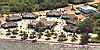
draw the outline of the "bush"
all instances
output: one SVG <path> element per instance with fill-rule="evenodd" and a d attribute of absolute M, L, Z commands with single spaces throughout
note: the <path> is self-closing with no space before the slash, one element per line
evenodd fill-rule
<path fill-rule="evenodd" d="M 45 40 L 50 40 L 50 38 L 46 38 Z"/>
<path fill-rule="evenodd" d="M 11 33 L 7 33 L 6 36 L 11 35 Z"/>

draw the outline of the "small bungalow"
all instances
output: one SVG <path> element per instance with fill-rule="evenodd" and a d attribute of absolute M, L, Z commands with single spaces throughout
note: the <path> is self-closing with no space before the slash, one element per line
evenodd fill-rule
<path fill-rule="evenodd" d="M 52 10 L 46 13 L 47 17 L 59 17 L 63 14 L 59 11 L 55 10 Z"/>
<path fill-rule="evenodd" d="M 18 15 L 13 15 L 6 18 L 6 20 L 7 22 L 12 21 L 18 21 L 22 20 L 22 17 Z"/>
<path fill-rule="evenodd" d="M 73 14 L 68 14 L 66 15 L 62 15 L 61 18 L 62 19 L 66 20 L 66 24 L 71 24 L 76 25 L 77 24 L 77 20 L 79 19 L 76 18 L 78 17 Z"/>
<path fill-rule="evenodd" d="M 1 25 L 1 27 L 5 29 L 12 28 L 16 28 L 17 27 L 17 23 L 12 22 L 8 22 Z"/>
<path fill-rule="evenodd" d="M 38 18 L 38 16 L 32 13 L 23 13 L 22 16 L 23 19 L 34 19 Z"/>

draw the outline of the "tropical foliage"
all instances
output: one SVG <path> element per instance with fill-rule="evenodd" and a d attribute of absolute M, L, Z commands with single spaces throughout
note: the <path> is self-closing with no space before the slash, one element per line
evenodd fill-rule
<path fill-rule="evenodd" d="M 20 12 L 27 11 L 25 12 L 29 11 L 28 12 L 32 11 L 36 11 L 48 9 L 52 9 L 65 6 L 69 3 L 66 3 L 69 1 L 65 0 L 0 0 L 0 4 L 1 8 L 0 6 L 0 11 L 5 13 L 6 11 L 8 14 L 9 11 L 14 12 Z"/>
<path fill-rule="evenodd" d="M 88 18 L 79 24 L 80 30 L 79 28 L 80 32 L 80 33 L 84 33 L 81 35 L 83 35 L 81 41 L 83 42 L 81 43 L 88 41 L 88 38 L 91 37 L 87 34 L 90 33 L 97 34 L 99 36 L 95 38 L 93 38 L 93 41 L 98 42 L 100 42 L 100 13 L 98 12 L 96 13 L 95 13 L 89 16 L 89 18 Z"/>

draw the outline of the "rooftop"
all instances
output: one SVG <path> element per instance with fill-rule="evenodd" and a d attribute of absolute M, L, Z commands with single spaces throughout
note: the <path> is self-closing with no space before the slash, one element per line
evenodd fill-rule
<path fill-rule="evenodd" d="M 14 15 L 7 17 L 6 20 L 9 21 L 18 21 L 22 19 L 22 17 L 18 15 Z"/>
<path fill-rule="evenodd" d="M 34 19 L 38 17 L 38 16 L 32 13 L 23 13 L 22 16 L 23 14 L 22 18 L 27 19 Z"/>
<path fill-rule="evenodd" d="M 97 9 L 93 7 L 89 6 L 83 6 L 79 8 L 82 8 L 80 9 L 88 10 L 92 10 L 96 11 Z"/>
<path fill-rule="evenodd" d="M 12 22 L 9 22 L 2 24 L 1 27 L 6 28 L 12 28 L 17 27 L 17 23 Z"/>

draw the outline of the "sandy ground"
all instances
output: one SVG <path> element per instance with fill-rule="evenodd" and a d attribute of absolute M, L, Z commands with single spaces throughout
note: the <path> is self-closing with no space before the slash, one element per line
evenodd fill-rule
<path fill-rule="evenodd" d="M 23 43 L 15 42 L 17 43 L 13 42 L 9 41 L 9 42 L 6 40 L 1 40 L 0 38 L 0 50 L 100 50 L 100 46 L 98 45 L 99 46 L 95 46 L 83 45 L 85 46 L 81 45 L 71 44 L 57 43 L 44 43 L 40 42 L 42 43 L 39 42 L 35 43 L 31 43 L 28 41 L 29 42 L 25 41 L 21 42 Z"/>
<path fill-rule="evenodd" d="M 95 0 L 96 3 L 100 3 L 100 0 Z"/>

